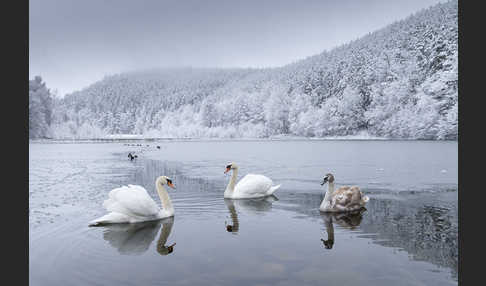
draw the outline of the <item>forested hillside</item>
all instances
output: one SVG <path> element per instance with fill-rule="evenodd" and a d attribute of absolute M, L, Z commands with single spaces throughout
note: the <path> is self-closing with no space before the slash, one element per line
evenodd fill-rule
<path fill-rule="evenodd" d="M 45 124 L 31 122 L 31 130 L 48 126 L 52 136 L 59 138 L 81 138 L 98 137 L 107 134 L 143 134 L 154 137 L 266 137 L 284 134 L 298 136 L 319 137 L 364 134 L 380 137 L 422 139 L 456 139 L 458 134 L 457 124 L 458 106 L 458 16 L 457 1 L 451 1 L 434 6 L 342 46 L 282 67 L 267 69 L 204 69 L 186 68 L 153 70 L 112 75 L 80 91 L 67 95 L 52 106 L 52 115 L 44 116 Z M 30 136 L 39 136 L 37 131 Z M 36 118 L 44 117 L 32 114 Z"/>

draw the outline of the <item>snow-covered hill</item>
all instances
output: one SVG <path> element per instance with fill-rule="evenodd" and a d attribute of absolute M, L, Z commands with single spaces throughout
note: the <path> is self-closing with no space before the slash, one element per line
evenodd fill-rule
<path fill-rule="evenodd" d="M 457 1 L 450 1 L 433 6 L 342 46 L 279 68 L 265 69 L 207 69 L 185 68 L 142 71 L 108 76 L 86 88 L 54 102 L 51 129 L 53 137 L 98 137 L 107 134 L 142 134 L 152 137 L 266 137 L 280 135 L 317 137 L 346 136 L 365 133 L 375 137 L 426 139 L 457 139 L 458 91 L 458 14 Z"/>

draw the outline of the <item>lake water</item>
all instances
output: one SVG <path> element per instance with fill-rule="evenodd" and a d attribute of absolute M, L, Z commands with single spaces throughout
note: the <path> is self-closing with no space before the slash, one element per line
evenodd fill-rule
<path fill-rule="evenodd" d="M 180 141 L 132 142 L 143 146 L 127 146 L 124 142 L 71 144 L 53 143 L 30 143 L 29 148 L 29 285 L 457 285 L 458 257 L 458 197 L 457 142 L 398 141 L 250 140 L 214 141 Z M 158 204 L 154 183 L 159 175 L 171 176 L 177 189 L 169 192 L 176 212 L 173 219 L 137 224 L 125 224 L 102 227 L 88 227 L 88 222 L 106 213 L 101 204 L 110 190 L 124 184 L 143 185 Z M 334 173 L 337 185 L 358 185 L 370 198 L 365 212 L 352 215 L 325 215 L 318 211 L 325 189 L 320 184 L 324 174 Z M 248 172 L 264 174 L 281 186 L 272 198 L 255 200 L 224 200 L 222 196 L 230 175 L 223 175 L 226 164 L 236 162 L 240 168 L 240 178 Z M 140 157 L 132 162 L 126 157 L 131 150 Z"/>

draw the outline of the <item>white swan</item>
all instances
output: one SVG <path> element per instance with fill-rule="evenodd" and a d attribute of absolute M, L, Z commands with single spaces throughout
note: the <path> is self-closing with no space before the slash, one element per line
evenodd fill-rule
<path fill-rule="evenodd" d="M 334 187 L 334 176 L 331 174 L 326 174 L 321 185 L 324 185 L 327 181 L 329 184 L 328 189 L 322 202 L 319 209 L 324 212 L 345 212 L 357 210 L 364 207 L 369 200 L 369 196 L 364 196 L 363 194 L 357 186 L 349 187 L 350 186 L 345 186 L 338 188 L 335 192 Z"/>
<path fill-rule="evenodd" d="M 248 174 L 244 177 L 236 184 L 237 175 L 238 171 L 238 167 L 235 163 L 231 163 L 226 166 L 226 171 L 223 173 L 226 173 L 233 169 L 233 173 L 230 180 L 224 193 L 224 198 L 237 199 L 252 198 L 256 198 L 268 196 L 272 195 L 281 185 L 273 186 L 272 187 L 273 181 L 267 177 L 262 175 L 252 174 Z"/>
<path fill-rule="evenodd" d="M 156 189 L 162 204 L 163 209 L 159 209 L 155 201 L 149 196 L 147 192 L 142 186 L 134 185 L 123 186 L 110 191 L 108 199 L 104 201 L 103 206 L 109 213 L 101 217 L 90 222 L 89 225 L 94 226 L 103 224 L 120 223 L 132 223 L 162 219 L 168 217 L 174 216 L 174 209 L 168 194 L 163 186 L 167 185 L 175 189 L 171 179 L 165 176 L 157 177 L 156 184 Z"/>

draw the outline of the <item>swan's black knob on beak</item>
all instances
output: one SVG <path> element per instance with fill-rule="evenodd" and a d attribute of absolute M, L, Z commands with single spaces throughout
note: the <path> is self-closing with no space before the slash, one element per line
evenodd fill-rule
<path fill-rule="evenodd" d="M 227 165 L 226 167 L 226 171 L 225 169 L 224 173 L 225 174 L 230 171 L 232 166 L 231 165 Z"/>

